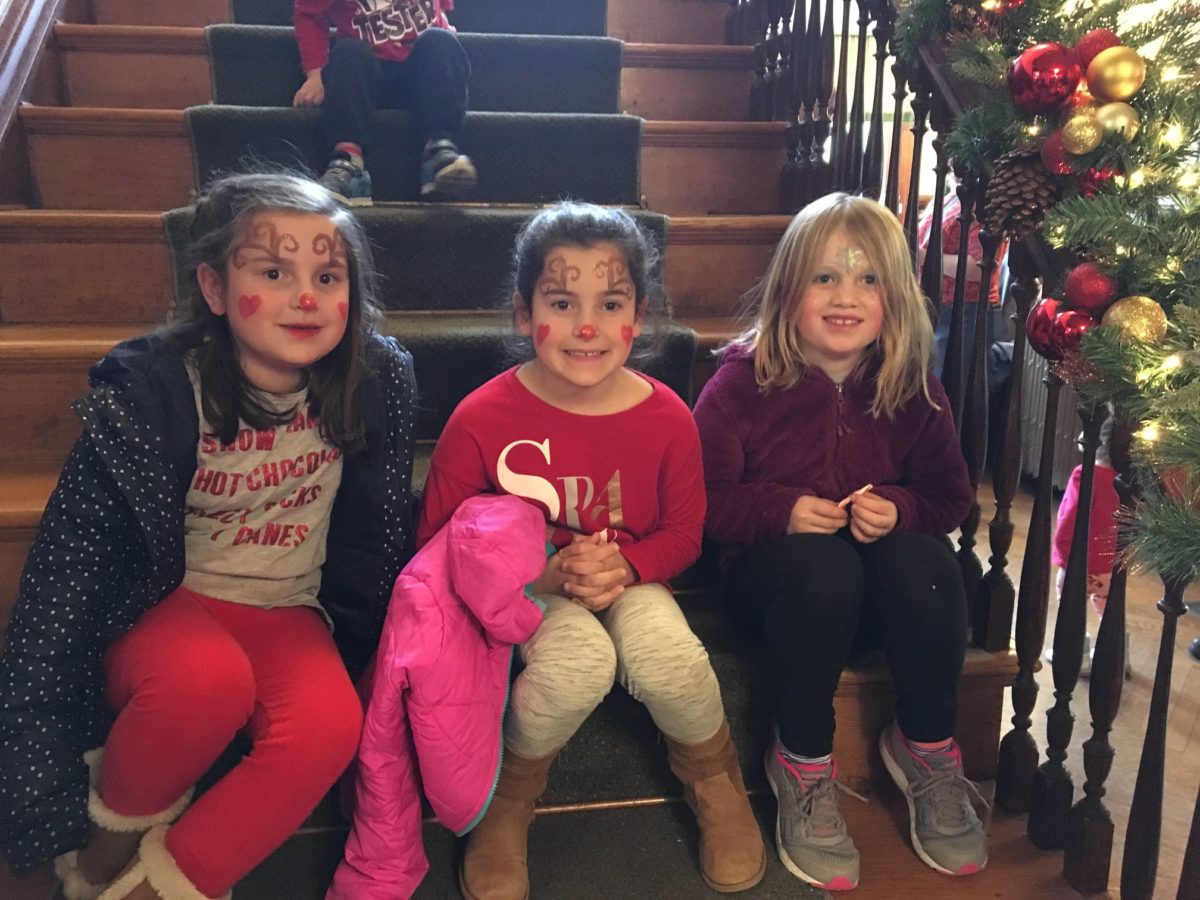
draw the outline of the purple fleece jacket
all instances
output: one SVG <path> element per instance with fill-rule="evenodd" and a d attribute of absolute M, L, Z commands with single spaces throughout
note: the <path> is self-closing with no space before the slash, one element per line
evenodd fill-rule
<path fill-rule="evenodd" d="M 763 393 L 755 381 L 752 354 L 736 346 L 727 350 L 718 369 L 701 392 L 694 411 L 701 439 L 708 503 L 706 534 L 732 553 L 785 534 L 792 506 L 801 495 L 812 495 L 836 501 L 870 482 L 876 493 L 897 505 L 897 529 L 943 536 L 960 525 L 971 505 L 973 493 L 944 387 L 929 375 L 930 394 L 940 409 L 933 409 L 921 394 L 911 400 L 893 418 L 875 418 L 868 412 L 874 393 L 873 370 L 837 386 L 821 369 L 812 366 L 795 387 Z"/>

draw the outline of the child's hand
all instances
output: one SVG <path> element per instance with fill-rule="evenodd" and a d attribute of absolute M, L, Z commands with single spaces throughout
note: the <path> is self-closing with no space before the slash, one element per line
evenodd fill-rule
<path fill-rule="evenodd" d="M 894 503 L 870 491 L 854 495 L 850 505 L 850 530 L 855 539 L 862 543 L 870 543 L 889 534 L 894 528 L 898 519 L 898 512 Z"/>
<path fill-rule="evenodd" d="M 834 502 L 810 495 L 806 495 L 799 498 L 792 508 L 787 529 L 787 534 L 802 533 L 813 533 L 834 534 L 848 523 L 848 515 L 845 509 L 841 508 Z"/>
<path fill-rule="evenodd" d="M 565 595 L 596 613 L 606 608 L 623 592 L 625 586 L 633 581 L 632 568 L 622 555 L 616 543 L 607 541 L 603 531 L 589 536 L 575 535 L 571 544 L 559 551 L 560 563 L 564 578 L 563 589 Z"/>
<path fill-rule="evenodd" d="M 321 105 L 325 95 L 320 69 L 314 69 L 308 73 L 305 81 L 294 96 L 293 105 L 298 108 L 309 107 L 317 107 Z"/>

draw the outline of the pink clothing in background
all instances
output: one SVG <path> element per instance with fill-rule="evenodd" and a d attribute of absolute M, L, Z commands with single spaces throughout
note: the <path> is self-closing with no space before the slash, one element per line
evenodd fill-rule
<path fill-rule="evenodd" d="M 1115 516 L 1120 504 L 1114 485 L 1117 474 L 1111 467 L 1097 463 L 1094 472 L 1088 546 L 1088 561 L 1087 572 L 1089 576 L 1107 575 L 1112 572 L 1116 551 L 1117 527 Z M 1071 473 L 1058 512 L 1057 523 L 1052 544 L 1052 561 L 1055 566 L 1065 569 L 1069 556 L 1079 502 L 1079 488 L 1083 466 L 1077 466 Z"/>
<path fill-rule="evenodd" d="M 502 721 L 507 701 L 513 645 L 528 640 L 542 620 L 542 608 L 525 594 L 525 586 L 540 576 L 545 564 L 545 523 L 542 511 L 516 496 L 480 495 L 464 500 L 450 520 L 407 565 L 395 584 L 377 657 L 359 687 L 369 700 L 357 762 L 353 824 L 327 900 L 410 897 L 428 870 L 421 837 L 421 788 L 440 822 L 460 835 L 478 823 L 491 799 L 500 767 Z"/>

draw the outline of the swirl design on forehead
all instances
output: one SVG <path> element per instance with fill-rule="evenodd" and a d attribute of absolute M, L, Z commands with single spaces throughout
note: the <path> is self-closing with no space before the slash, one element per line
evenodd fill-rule
<path fill-rule="evenodd" d="M 246 255 L 253 251 L 260 251 L 275 259 L 281 259 L 281 251 L 294 255 L 299 249 L 299 241 L 295 236 L 288 233 L 279 233 L 274 222 L 267 220 L 254 223 L 250 228 L 245 242 L 236 247 L 231 257 L 232 264 L 237 268 L 243 268 L 247 263 Z"/>
<path fill-rule="evenodd" d="M 613 256 L 606 260 L 598 261 L 594 268 L 594 274 L 598 277 L 607 278 L 609 292 L 633 295 L 635 287 L 628 273 L 628 269 L 624 260 L 617 256 Z"/>
<path fill-rule="evenodd" d="M 565 256 L 556 256 L 547 261 L 543 275 L 538 287 L 543 293 L 552 290 L 566 291 L 568 281 L 573 282 L 578 281 L 582 275 L 579 266 L 568 265 Z"/>
<path fill-rule="evenodd" d="M 347 265 L 347 255 L 345 242 L 340 232 L 335 229 L 332 234 L 320 233 L 314 236 L 312 243 L 312 252 L 318 256 L 328 256 L 328 265 L 340 264 Z"/>

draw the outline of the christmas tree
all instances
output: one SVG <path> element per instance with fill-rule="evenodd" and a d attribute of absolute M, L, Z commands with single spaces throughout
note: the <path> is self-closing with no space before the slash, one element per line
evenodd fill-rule
<path fill-rule="evenodd" d="M 1036 229 L 1051 246 L 1071 251 L 1077 263 L 1067 274 L 1062 298 L 1045 298 L 1030 314 L 1027 329 L 1031 347 L 1048 358 L 1088 404 L 1110 404 L 1118 420 L 1137 424 L 1131 453 L 1141 494 L 1133 517 L 1127 561 L 1173 580 L 1190 580 L 1200 572 L 1200 7 L 1195 3 L 1053 3 L 1042 0 L 986 0 L 979 2 L 912 0 L 902 3 L 897 23 L 897 50 L 913 64 L 922 45 L 943 40 L 951 67 L 960 78 L 982 86 L 980 103 L 957 119 L 946 146 L 958 165 L 991 178 L 985 224 L 1018 240 Z M 1050 181 L 1054 189 L 1037 191 L 1038 204 L 1013 199 L 1012 184 Z"/>

